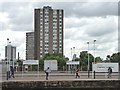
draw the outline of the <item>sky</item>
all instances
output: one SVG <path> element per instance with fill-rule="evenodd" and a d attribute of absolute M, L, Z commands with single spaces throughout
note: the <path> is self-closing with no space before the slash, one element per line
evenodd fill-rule
<path fill-rule="evenodd" d="M 84 2 L 56 2 L 41 2 L 37 1 L 33 2 L 22 2 L 24 1 L 18 2 L 0 2 L 0 52 L 0 59 L 4 59 L 5 57 L 5 47 L 7 44 L 7 39 L 8 37 L 12 45 L 17 47 L 17 52 L 21 53 L 20 54 L 20 58 L 25 60 L 26 52 L 26 32 L 29 32 L 34 31 L 34 9 L 37 8 L 43 8 L 43 6 L 50 6 L 54 9 L 63 9 L 64 11 L 64 55 L 70 59 L 71 61 L 71 58 L 74 53 L 78 55 L 77 56 L 78 58 L 81 51 L 86 51 L 88 50 L 88 46 L 87 42 L 89 42 L 89 53 L 93 54 L 94 56 L 94 42 L 92 41 L 96 40 L 95 45 L 95 57 L 99 56 L 103 59 L 105 59 L 107 55 L 111 55 L 114 53 L 118 52 L 118 2 L 94 2 L 96 1 L 89 2 L 92 0 L 87 0 Z M 75 50 L 73 50 L 73 47 L 75 47 Z"/>

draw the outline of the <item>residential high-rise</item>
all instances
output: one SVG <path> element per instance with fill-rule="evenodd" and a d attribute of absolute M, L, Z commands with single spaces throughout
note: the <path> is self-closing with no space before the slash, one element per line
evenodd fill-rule
<path fill-rule="evenodd" d="M 12 66 L 14 66 L 14 63 L 16 59 L 16 47 L 9 44 L 6 46 L 5 47 L 5 58 L 8 59 L 6 60 L 10 62 L 8 63 Z"/>
<path fill-rule="evenodd" d="M 34 32 L 27 32 L 26 35 L 26 60 L 34 60 Z"/>
<path fill-rule="evenodd" d="M 34 12 L 34 38 L 35 36 L 34 41 L 35 41 L 34 44 L 35 48 L 34 46 L 34 57 L 35 59 L 39 59 L 45 55 L 45 54 L 50 53 L 50 54 L 55 53 L 61 53 L 63 56 L 63 13 L 64 13 L 62 9 L 52 9 L 52 8 L 48 6 L 45 6 L 41 9 L 35 9 Z"/>

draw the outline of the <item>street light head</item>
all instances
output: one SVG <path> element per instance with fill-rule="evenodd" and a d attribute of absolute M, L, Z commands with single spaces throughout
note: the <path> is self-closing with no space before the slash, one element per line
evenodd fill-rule
<path fill-rule="evenodd" d="M 9 38 L 6 39 L 9 40 Z"/>
<path fill-rule="evenodd" d="M 93 41 L 96 42 L 96 40 Z"/>
<path fill-rule="evenodd" d="M 89 42 L 86 43 L 89 44 Z"/>

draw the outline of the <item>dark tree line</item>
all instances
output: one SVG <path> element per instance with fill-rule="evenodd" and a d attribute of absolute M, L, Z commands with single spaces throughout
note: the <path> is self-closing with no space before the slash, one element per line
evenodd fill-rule
<path fill-rule="evenodd" d="M 113 53 L 111 56 L 109 55 L 106 56 L 106 62 L 118 62 L 120 65 L 120 52 L 116 53 Z"/>

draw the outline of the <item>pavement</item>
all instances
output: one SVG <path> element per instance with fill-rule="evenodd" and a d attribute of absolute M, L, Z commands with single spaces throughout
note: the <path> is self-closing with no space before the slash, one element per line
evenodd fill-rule
<path fill-rule="evenodd" d="M 68 72 L 64 72 L 60 71 L 62 72 L 53 72 L 49 73 L 49 77 L 48 81 L 65 81 L 63 80 L 67 81 L 70 80 L 68 81 L 73 80 L 118 80 L 120 79 L 120 74 L 118 73 L 112 73 L 112 74 L 111 78 L 109 78 L 107 77 L 107 73 L 96 73 L 95 75 L 95 79 L 94 78 L 93 72 L 92 74 L 90 71 L 90 76 L 88 79 L 88 73 L 86 72 L 79 72 L 80 78 L 76 78 L 75 73 Z M 34 71 L 32 72 L 15 72 L 15 78 L 9 78 L 9 80 L 6 80 L 6 75 L 4 72 L 2 75 L 2 82 L 15 81 L 46 81 L 45 77 L 45 73 L 43 71 L 39 72 L 34 72 Z"/>

